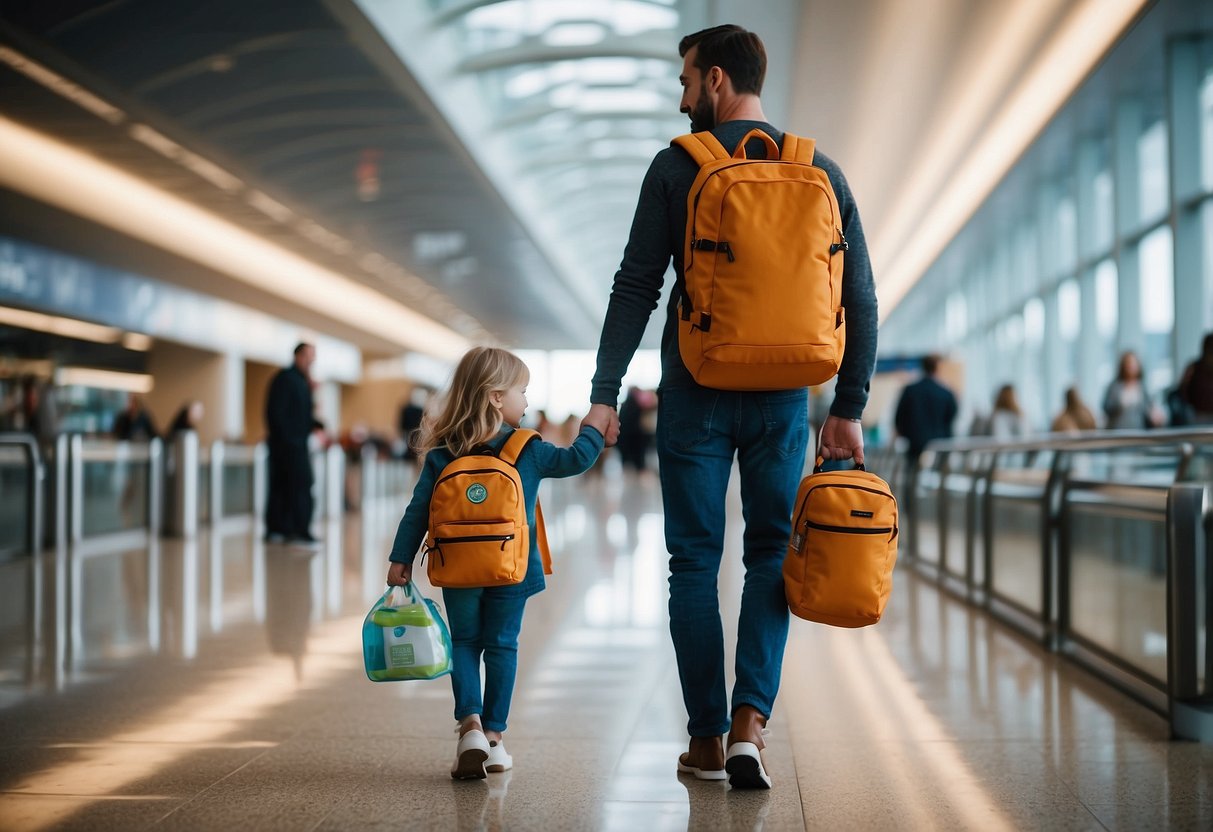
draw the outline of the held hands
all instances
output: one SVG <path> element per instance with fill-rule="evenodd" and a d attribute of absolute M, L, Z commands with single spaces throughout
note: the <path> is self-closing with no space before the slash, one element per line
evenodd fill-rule
<path fill-rule="evenodd" d="M 411 581 L 412 565 L 398 562 L 392 562 L 387 577 L 386 583 L 391 586 L 405 586 Z"/>
<path fill-rule="evenodd" d="M 614 446 L 618 440 L 619 432 L 619 417 L 615 408 L 602 404 L 593 404 L 581 423 L 581 427 L 590 426 L 596 429 L 603 435 L 606 447 Z"/>
<path fill-rule="evenodd" d="M 864 464 L 864 456 L 862 428 L 860 423 L 829 415 L 822 427 L 819 451 L 824 460 L 841 460 L 853 458 L 856 465 Z"/>

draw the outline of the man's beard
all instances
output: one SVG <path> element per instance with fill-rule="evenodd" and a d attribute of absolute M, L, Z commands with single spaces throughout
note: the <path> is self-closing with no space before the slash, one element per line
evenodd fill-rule
<path fill-rule="evenodd" d="M 692 132 L 701 132 L 713 129 L 716 125 L 715 116 L 712 105 L 705 88 L 701 88 L 700 96 L 689 112 Z"/>

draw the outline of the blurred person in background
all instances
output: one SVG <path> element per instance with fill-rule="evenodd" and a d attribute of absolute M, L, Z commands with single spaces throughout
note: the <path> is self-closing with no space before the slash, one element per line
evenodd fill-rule
<path fill-rule="evenodd" d="M 159 436 L 151 416 L 141 398 L 136 394 L 132 393 L 128 396 L 126 408 L 118 414 L 114 421 L 111 431 L 115 439 L 122 441 L 146 441 Z"/>
<path fill-rule="evenodd" d="M 989 430 L 988 435 L 998 439 L 1009 439 L 1023 437 L 1028 433 L 1027 424 L 1017 399 L 1014 386 L 1010 384 L 1005 384 L 998 391 L 995 398 L 993 409 L 989 418 Z"/>
<path fill-rule="evenodd" d="M 1111 429 L 1126 430 L 1138 430 L 1161 426 L 1166 421 L 1162 411 L 1152 400 L 1143 382 L 1143 369 L 1135 352 L 1127 351 L 1121 354 L 1117 376 L 1108 386 L 1103 403 L 1103 410 L 1107 418 L 1106 428 Z"/>
<path fill-rule="evenodd" d="M 649 415 L 655 411 L 656 403 L 654 394 L 632 385 L 619 409 L 619 425 L 620 433 L 617 446 L 624 467 L 631 467 L 638 473 L 646 470 L 648 452 L 654 438 Z"/>
<path fill-rule="evenodd" d="M 1096 421 L 1092 413 L 1082 400 L 1077 387 L 1070 387 L 1065 393 L 1065 407 L 1054 419 L 1050 428 L 1052 432 L 1070 433 L 1095 430 L 1097 426 Z"/>
<path fill-rule="evenodd" d="M 429 390 L 423 387 L 417 386 L 410 393 L 410 398 L 400 410 L 399 423 L 400 436 L 404 443 L 403 457 L 407 460 L 415 460 L 417 456 L 414 446 L 414 439 L 416 432 L 420 429 L 427 404 L 431 394 Z"/>
<path fill-rule="evenodd" d="M 1179 393 L 1181 400 L 1189 407 L 1191 423 L 1199 425 L 1213 425 L 1213 333 L 1208 333 L 1203 339 L 1200 357 L 1187 366 L 1181 378 Z"/>
<path fill-rule="evenodd" d="M 205 412 L 204 404 L 198 400 L 190 400 L 181 406 L 169 427 L 168 433 L 171 438 L 181 431 L 197 431 Z"/>
<path fill-rule="evenodd" d="M 916 463 L 926 444 L 931 440 L 951 437 L 958 410 L 957 402 L 954 394 L 936 378 L 941 359 L 939 355 L 932 354 L 924 357 L 921 363 L 923 374 L 922 378 L 904 388 L 898 403 L 895 416 L 895 427 L 898 434 L 906 438 L 908 444 L 907 455 L 912 463 Z"/>
<path fill-rule="evenodd" d="M 314 417 L 314 404 L 310 371 L 315 359 L 315 347 L 308 343 L 300 343 L 295 349 L 293 363 L 276 374 L 270 385 L 266 403 L 267 444 L 269 451 L 269 489 L 266 512 L 266 541 L 270 543 L 287 542 L 314 548 L 318 543 L 311 533 L 310 524 L 314 509 L 312 487 L 314 479 L 310 459 L 309 438 L 314 431 L 323 429 L 323 425 Z"/>

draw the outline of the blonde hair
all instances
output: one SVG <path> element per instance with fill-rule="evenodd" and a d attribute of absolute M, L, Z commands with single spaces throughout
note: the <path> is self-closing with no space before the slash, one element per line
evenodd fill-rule
<path fill-rule="evenodd" d="M 503 421 L 502 412 L 491 404 L 490 393 L 504 391 L 525 381 L 530 375 L 525 363 L 508 351 L 491 347 L 475 347 L 467 352 L 456 367 L 450 386 L 435 410 L 426 414 L 421 425 L 417 446 L 418 453 L 423 454 L 436 447 L 445 446 L 455 456 L 464 455 L 491 439 L 500 431 Z"/>

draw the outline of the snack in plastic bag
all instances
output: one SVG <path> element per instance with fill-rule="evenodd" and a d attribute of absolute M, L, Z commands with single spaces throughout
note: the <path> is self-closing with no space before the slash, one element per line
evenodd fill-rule
<path fill-rule="evenodd" d="M 375 682 L 435 679 L 450 672 L 452 644 L 448 629 L 433 601 L 422 595 L 411 580 L 405 587 L 390 586 L 368 613 L 364 621 L 362 634 L 364 665 L 368 678 Z"/>

